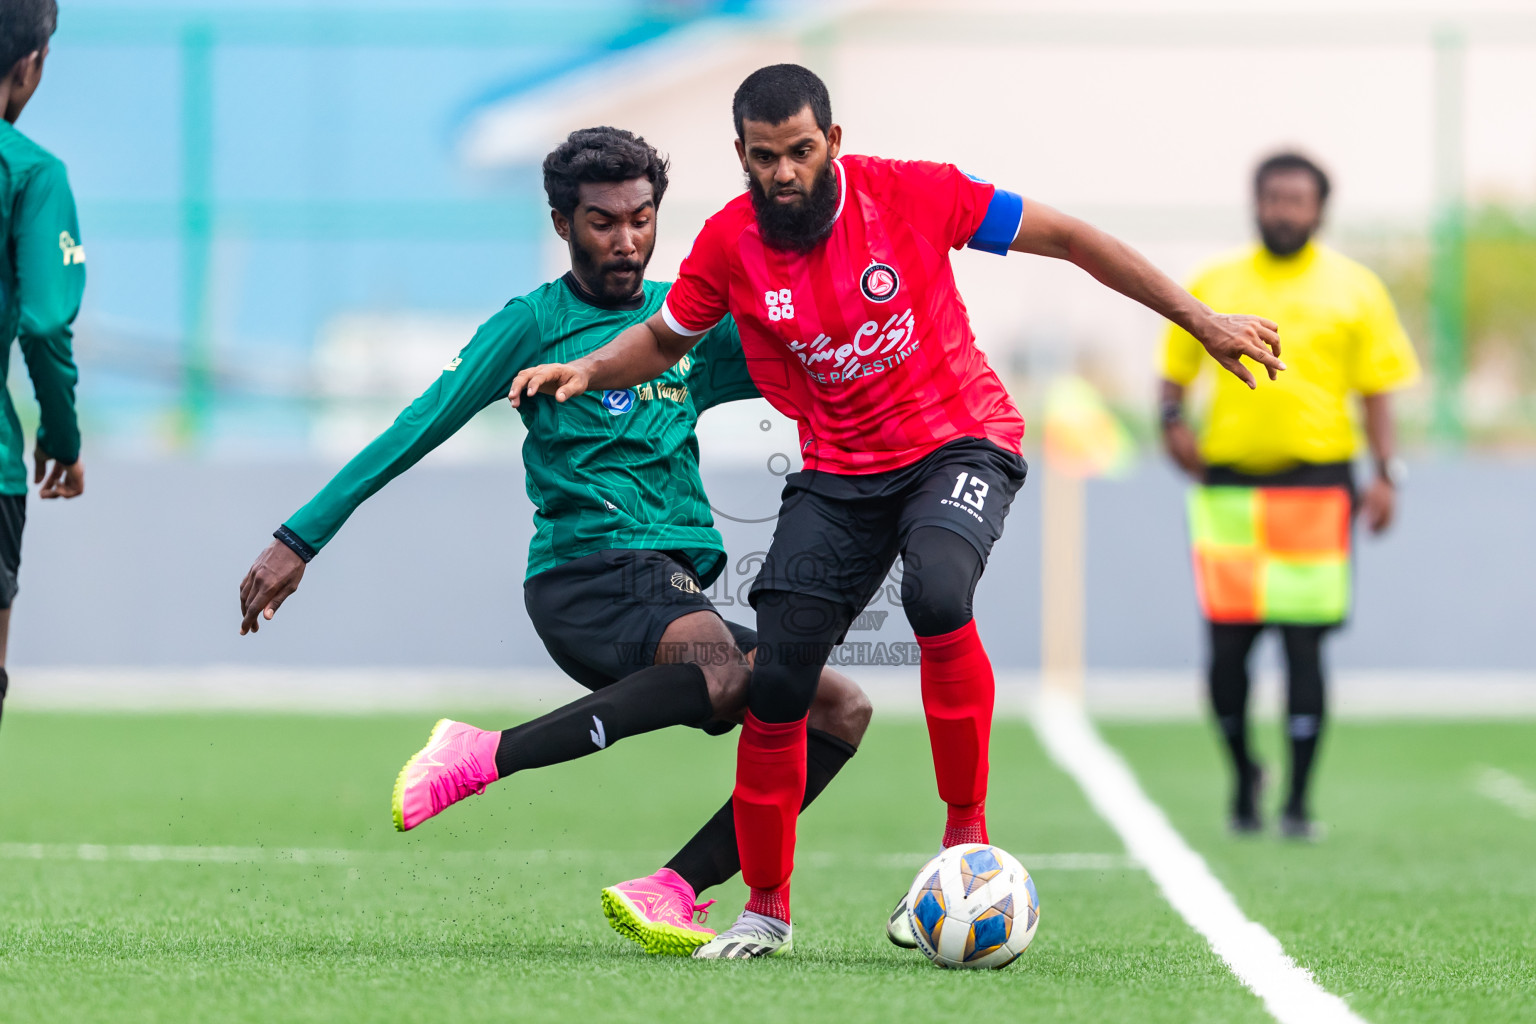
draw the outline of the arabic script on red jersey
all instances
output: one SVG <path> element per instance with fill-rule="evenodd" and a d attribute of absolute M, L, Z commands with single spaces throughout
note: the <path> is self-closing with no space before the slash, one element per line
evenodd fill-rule
<path fill-rule="evenodd" d="M 841 196 L 831 235 L 806 254 L 771 248 L 761 238 L 749 195 L 742 194 L 706 222 L 669 293 L 663 312 L 672 329 L 691 335 L 709 329 L 729 312 L 736 320 L 753 381 L 774 407 L 797 422 L 805 468 L 859 476 L 908 466 L 941 445 L 962 437 L 982 437 L 1018 453 L 1026 424 L 1000 380 L 978 347 L 949 263 L 950 250 L 970 243 L 987 216 L 995 187 L 968 177 L 952 165 L 849 156 L 833 161 Z"/>

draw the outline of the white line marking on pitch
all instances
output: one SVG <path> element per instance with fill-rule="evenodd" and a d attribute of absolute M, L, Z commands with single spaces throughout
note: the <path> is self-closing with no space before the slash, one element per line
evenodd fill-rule
<path fill-rule="evenodd" d="M 364 851 L 313 849 L 273 849 L 258 847 L 148 845 L 61 844 L 57 843 L 13 843 L 0 843 L 0 860 L 49 860 L 216 863 L 286 863 L 304 865 L 343 865 L 355 862 Z"/>
<path fill-rule="evenodd" d="M 571 849 L 561 850 L 434 850 L 412 847 L 396 851 L 345 849 L 295 849 L 252 847 L 179 845 L 122 845 L 0 842 L 0 860 L 41 860 L 247 864 L 358 866 L 364 862 L 394 863 L 436 860 L 513 861 L 524 863 L 564 863 L 650 856 L 657 859 L 668 855 L 664 852 Z M 1136 869 L 1140 866 L 1127 855 L 1104 853 L 1039 853 L 1020 858 L 1034 870 L 1097 871 Z M 919 867 L 932 856 L 932 852 L 861 854 L 806 851 L 798 857 L 803 866 L 820 868 L 872 861 L 882 867 Z"/>
<path fill-rule="evenodd" d="M 1122 870 L 1139 870 L 1142 866 L 1128 855 L 1104 853 L 1079 853 L 1031 854 L 1027 853 L 1016 856 L 1029 870 L 1101 871 Z M 933 850 L 925 853 L 879 854 L 873 858 L 875 864 L 882 867 L 919 868 L 933 857 Z M 854 859 L 853 854 L 829 855 L 812 853 L 806 856 L 805 862 L 813 866 L 824 866 L 816 862 L 822 858 L 827 858 L 827 866 Z"/>
<path fill-rule="evenodd" d="M 1476 780 L 1475 787 L 1478 793 L 1505 806 L 1519 816 L 1531 820 L 1536 820 L 1536 792 L 1529 788 L 1521 778 L 1492 766 L 1483 766 Z"/>
<path fill-rule="evenodd" d="M 1051 757 L 1076 780 L 1097 812 L 1117 831 L 1131 856 L 1144 866 L 1174 909 L 1206 939 L 1235 975 L 1262 1000 L 1267 1011 L 1283 1024 L 1365 1024 L 1343 1000 L 1320 987 L 1306 969 L 1296 964 L 1270 932 L 1247 918 L 1205 862 L 1179 835 L 1160 808 L 1144 793 L 1128 765 L 1097 733 L 1079 702 L 1046 691 L 1041 694 L 1033 721 L 1038 735 Z"/>

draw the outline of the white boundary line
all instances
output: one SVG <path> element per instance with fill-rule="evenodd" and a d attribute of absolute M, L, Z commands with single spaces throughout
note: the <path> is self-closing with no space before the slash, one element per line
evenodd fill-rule
<path fill-rule="evenodd" d="M 393 667 L 371 668 L 273 669 L 232 666 L 172 667 L 164 668 L 11 666 L 7 708 L 17 711 L 143 712 L 236 711 L 323 713 L 420 713 L 427 726 L 449 708 L 497 717 L 497 713 L 533 714 L 563 705 L 586 691 L 554 669 L 498 670 Z M 1343 672 L 1330 681 L 1330 716 L 1357 719 L 1536 717 L 1536 672 Z M 1194 671 L 1096 671 L 1085 676 L 1087 704 L 1095 716 L 1144 720 L 1196 720 L 1207 714 L 1203 684 Z M 922 714 L 919 674 L 915 668 L 849 666 L 884 717 Z M 1042 685 L 1039 672 L 999 670 L 997 716 L 1020 716 Z M 1267 670 L 1257 673 L 1250 705 L 1259 716 L 1279 716 L 1284 707 L 1282 679 Z M 896 640 L 895 635 L 858 634 L 854 640 Z"/>
<path fill-rule="evenodd" d="M 598 862 L 612 859 L 650 857 L 658 859 L 667 856 L 666 852 L 577 849 L 544 849 L 436 850 L 415 846 L 393 850 L 286 848 L 185 845 L 114 845 L 83 843 L 34 843 L 0 842 L 0 860 L 157 863 L 260 864 L 311 866 L 359 866 L 363 864 L 416 864 L 425 861 L 471 860 L 484 862 L 549 863 Z M 1022 859 L 1036 870 L 1090 871 L 1135 870 L 1141 867 L 1125 854 L 1068 852 L 1025 855 Z M 917 869 L 932 856 L 931 852 L 865 854 L 807 850 L 798 858 L 803 866 L 822 868 L 872 862 L 880 867 Z"/>
<path fill-rule="evenodd" d="M 1278 940 L 1261 925 L 1248 919 L 1202 858 L 1181 837 L 1158 806 L 1144 793 L 1127 764 L 1096 732 L 1080 702 L 1058 694 L 1042 692 L 1033 721 L 1040 740 L 1054 761 L 1076 780 L 1097 812 L 1118 832 L 1130 855 L 1144 866 L 1174 909 L 1204 937 L 1237 977 L 1261 999 L 1267 1011 L 1282 1024 L 1366 1024 L 1342 999 L 1327 992 L 1284 951 Z"/>
<path fill-rule="evenodd" d="M 1024 853 L 1016 856 L 1031 871 L 1091 871 L 1100 872 L 1126 870 L 1141 870 L 1141 865 L 1128 855 L 1108 853 L 1069 852 L 1065 853 Z M 933 851 L 925 853 L 877 854 L 871 859 L 878 867 L 920 869 L 933 857 Z M 820 854 L 813 852 L 797 856 L 797 862 L 817 867 L 834 865 L 864 859 L 855 854 Z"/>
<path fill-rule="evenodd" d="M 1492 766 L 1482 766 L 1473 786 L 1479 794 L 1503 805 L 1518 816 L 1531 820 L 1536 820 L 1536 793 L 1517 776 Z"/>

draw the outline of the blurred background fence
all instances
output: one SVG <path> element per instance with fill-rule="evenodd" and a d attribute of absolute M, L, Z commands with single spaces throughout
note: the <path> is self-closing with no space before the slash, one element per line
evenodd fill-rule
<path fill-rule="evenodd" d="M 89 491 L 77 508 L 33 508 L 11 659 L 20 664 L 202 664 L 215 661 L 486 665 L 535 657 L 518 586 L 531 509 L 521 493 L 520 424 L 509 408 L 491 408 L 417 474 L 380 495 L 318 563 L 284 620 L 255 641 L 235 641 L 234 586 L 269 531 L 422 387 L 490 312 L 563 269 L 564 251 L 550 230 L 537 163 L 568 129 L 606 122 L 640 131 L 674 160 L 652 277 L 670 277 L 703 219 L 742 187 L 731 147 L 730 91 L 751 68 L 781 59 L 808 63 L 828 79 L 849 150 L 945 160 L 1103 224 L 1178 276 L 1248 238 L 1250 169 L 1270 149 L 1297 145 L 1321 159 L 1337 180 L 1326 238 L 1385 277 L 1431 373 L 1401 404 L 1417 472 L 1405 497 L 1402 530 L 1361 553 L 1361 615 L 1339 653 L 1353 666 L 1530 669 L 1520 624 L 1536 618 L 1529 522 L 1536 485 L 1536 14 L 1527 3 L 1227 3 L 676 0 L 576 0 L 418 6 L 358 2 L 234 4 L 203 0 L 174 7 L 64 3 L 43 89 L 19 126 L 67 161 L 80 206 L 90 279 L 77 337 Z M 1127 475 L 1089 488 L 1088 664 L 1101 667 L 1190 668 L 1199 656 L 1177 484 L 1150 446 L 1158 320 L 1064 265 L 962 253 L 954 261 L 983 346 L 1036 419 L 1046 382 L 1068 372 L 1091 379 L 1143 446 Z M 714 497 L 731 521 L 769 517 L 778 482 L 768 456 L 793 451 L 784 421 L 755 405 L 712 412 L 700 429 Z M 985 588 L 983 619 L 1013 666 L 1038 664 L 1037 498 L 1027 489 Z M 733 555 L 761 550 L 768 526 L 728 522 Z M 31 392 L 18 359 L 9 384 L 25 411 Z"/>

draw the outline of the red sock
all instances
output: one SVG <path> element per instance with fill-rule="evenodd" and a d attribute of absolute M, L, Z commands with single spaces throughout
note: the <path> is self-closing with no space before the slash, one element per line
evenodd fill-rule
<path fill-rule="evenodd" d="M 921 691 L 930 737 L 939 794 L 949 806 L 943 846 L 987 841 L 984 807 L 989 767 L 988 755 L 995 694 L 994 672 L 972 621 L 953 632 L 937 636 L 916 638 L 921 650 Z"/>
<path fill-rule="evenodd" d="M 763 723 L 748 711 L 746 715 L 738 747 L 738 764 L 733 807 L 743 879 L 752 890 L 746 909 L 789 922 L 789 880 L 792 872 L 797 816 L 805 794 L 807 755 L 807 718 L 785 723 Z"/>
<path fill-rule="evenodd" d="M 966 806 L 950 804 L 942 842 L 944 848 L 964 844 L 989 842 L 986 825 L 984 802 Z"/>

